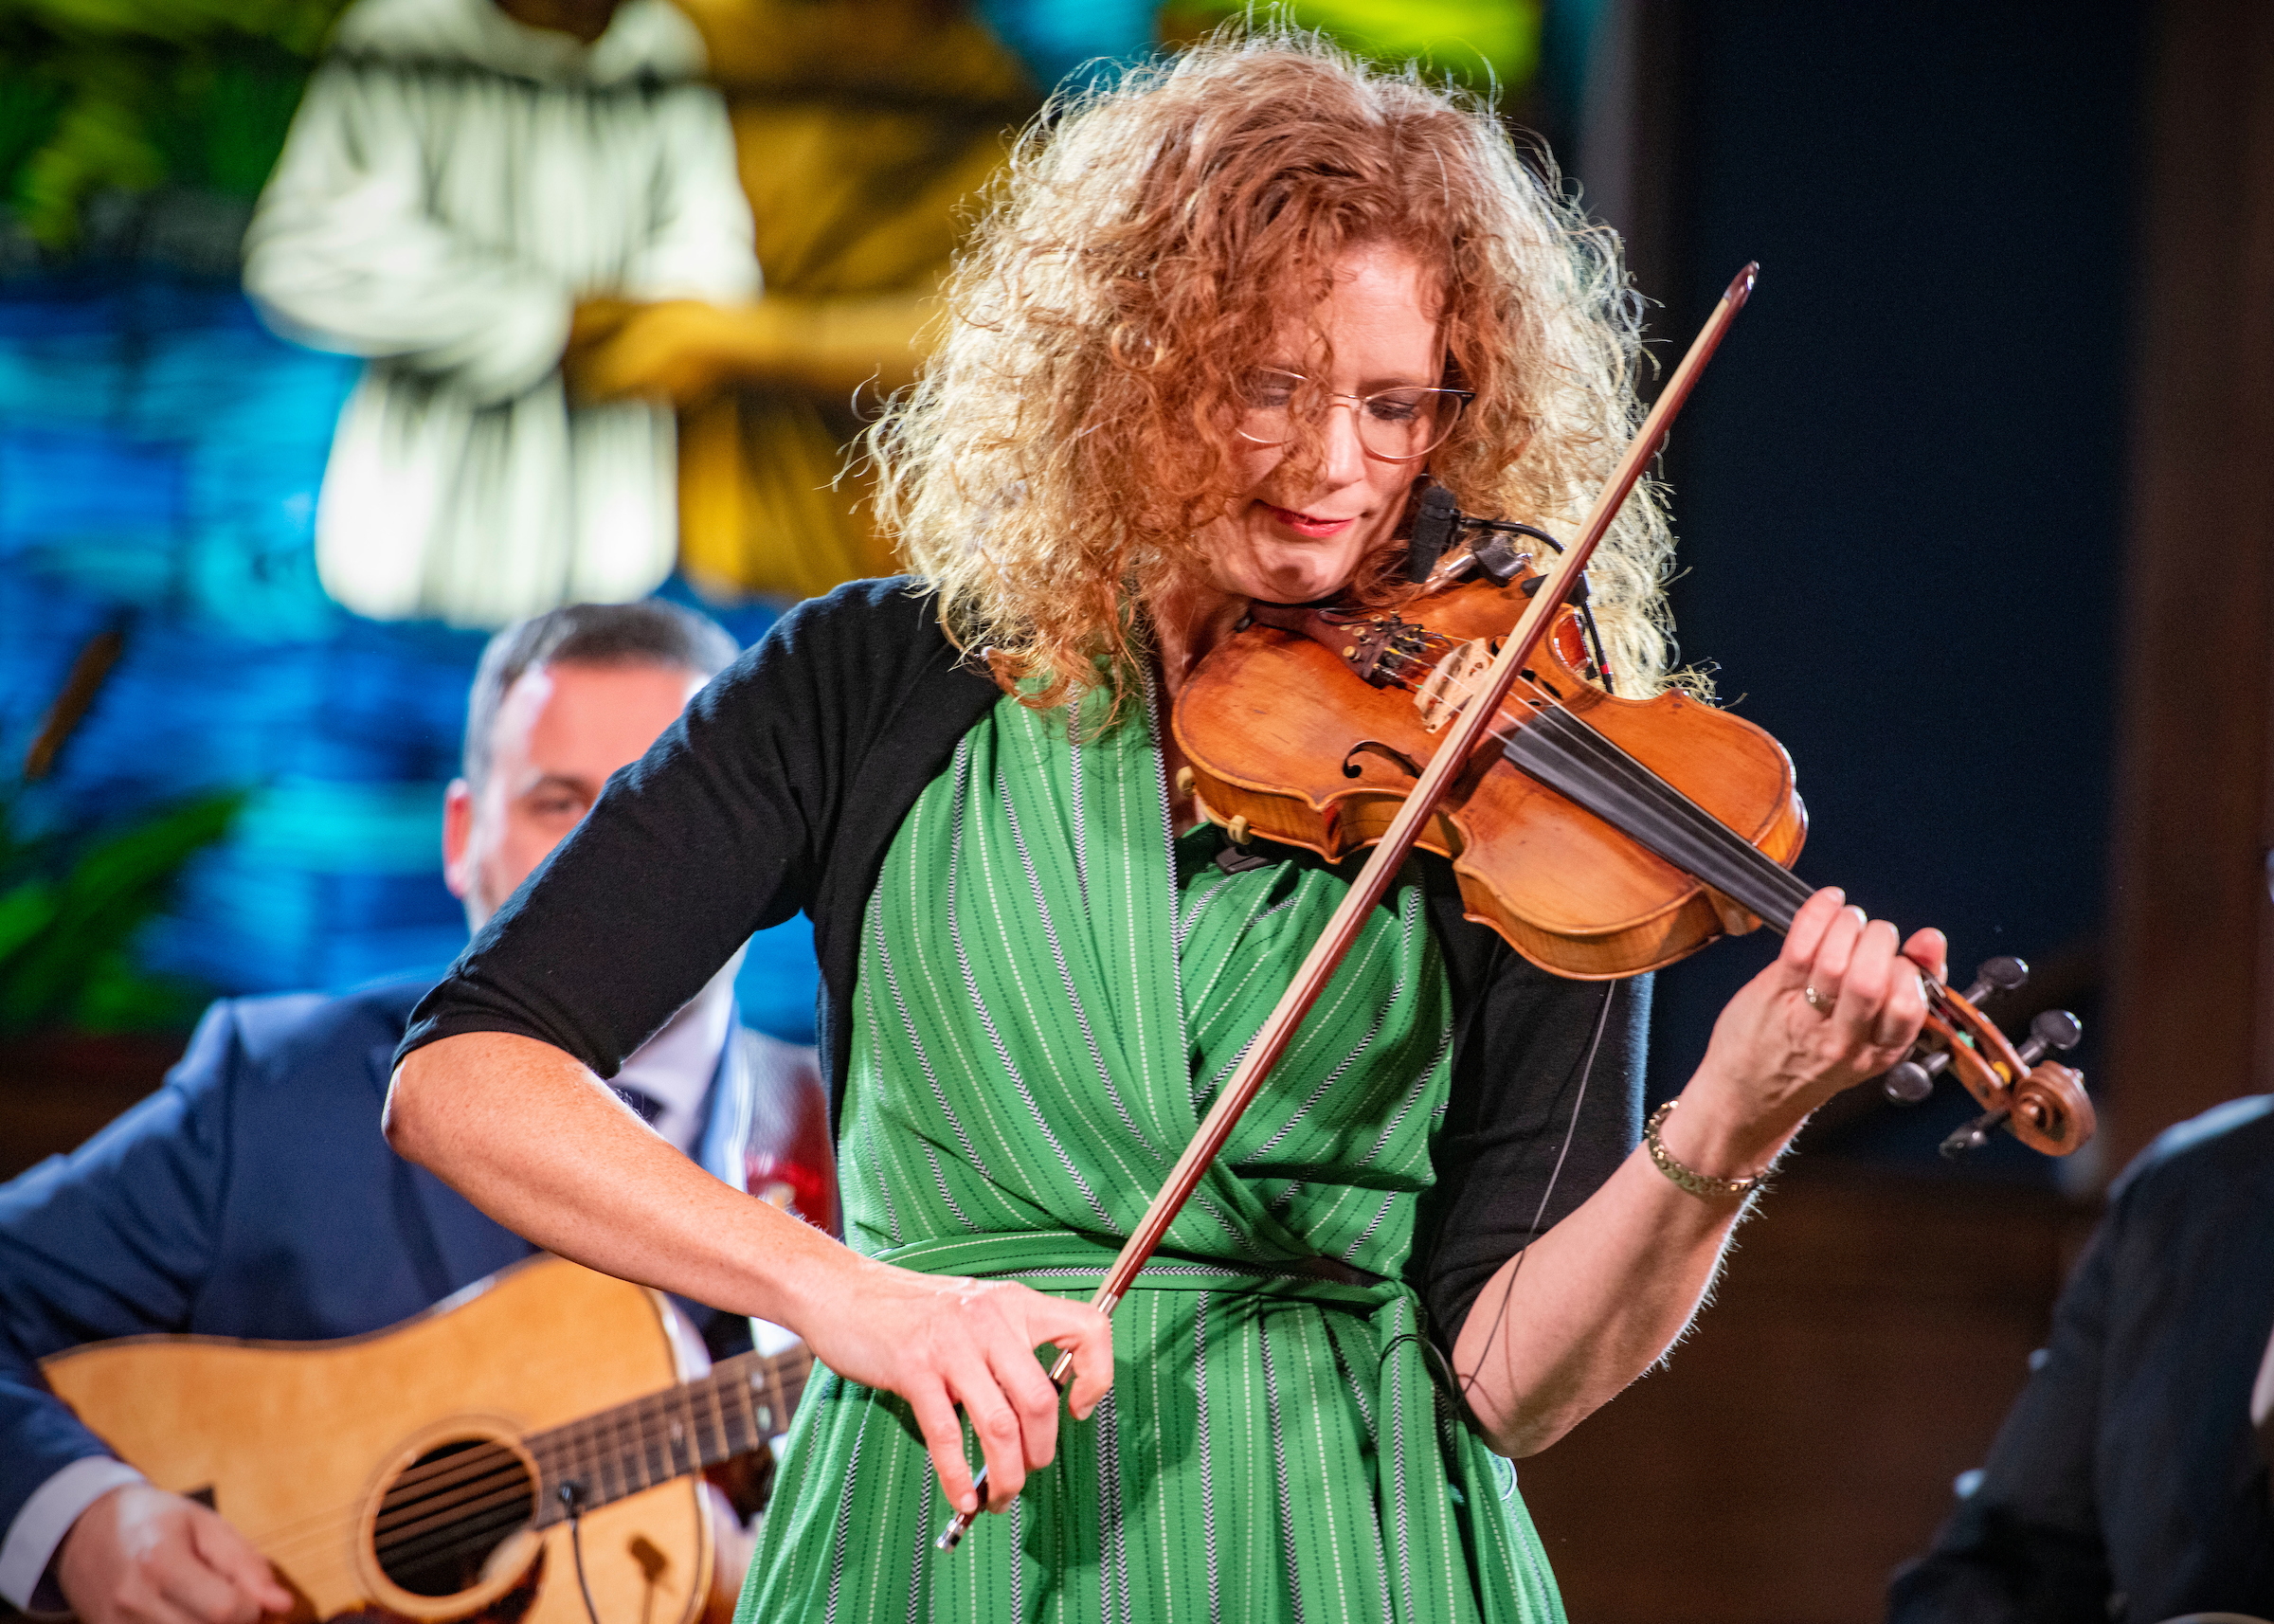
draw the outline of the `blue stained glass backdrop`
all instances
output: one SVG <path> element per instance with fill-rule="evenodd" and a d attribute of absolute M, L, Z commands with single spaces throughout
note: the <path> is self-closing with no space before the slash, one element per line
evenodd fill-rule
<path fill-rule="evenodd" d="M 169 908 L 135 942 L 140 964 L 229 993 L 338 986 L 414 971 L 440 971 L 464 942 L 462 912 L 441 880 L 439 844 L 441 792 L 456 771 L 466 688 L 484 639 L 428 623 L 371 623 L 339 610 L 319 589 L 312 551 L 314 503 L 335 418 L 356 363 L 290 345 L 265 331 L 235 286 L 138 266 L 0 283 L 0 748 L 17 764 L 87 640 L 112 626 L 125 631 L 125 650 L 50 776 L 26 792 L 19 813 L 40 828 L 87 829 L 204 788 L 246 786 L 254 793 L 226 842 L 192 861 Z M 755 939 L 737 985 L 748 1020 L 785 1039 L 810 1041 L 816 977 L 808 925 L 802 918 Z M 747 644 L 771 621 L 763 605 L 723 612 L 701 604 Z M 676 579 L 665 595 L 695 602 Z"/>

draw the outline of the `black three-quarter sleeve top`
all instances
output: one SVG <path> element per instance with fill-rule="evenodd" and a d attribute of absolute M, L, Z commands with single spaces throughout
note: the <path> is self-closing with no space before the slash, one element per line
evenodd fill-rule
<path fill-rule="evenodd" d="M 903 579 L 856 582 L 793 610 L 696 698 L 641 760 L 615 774 L 588 816 L 482 929 L 415 1013 L 397 1058 L 439 1038 L 470 1032 L 514 1033 L 556 1045 L 605 1078 L 695 994 L 752 932 L 808 912 L 821 971 L 820 1040 L 835 1097 L 844 1087 L 862 913 L 901 820 L 1002 691 L 945 638 L 928 595 Z M 1491 930 L 1465 920 L 1450 864 L 1424 857 L 1428 899 L 1457 1011 L 1449 1106 L 1433 1155 L 1437 1182 L 1423 1203 L 1412 1280 L 1448 1348 L 1484 1284 L 1508 1256 L 1582 1203 L 1639 1140 L 1649 979 L 1603 984 L 1563 981 L 1524 962 Z"/>

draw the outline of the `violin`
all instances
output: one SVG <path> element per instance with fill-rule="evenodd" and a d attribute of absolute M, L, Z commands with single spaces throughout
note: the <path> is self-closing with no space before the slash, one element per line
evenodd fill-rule
<path fill-rule="evenodd" d="M 1615 695 L 1578 605 L 1561 603 L 1484 737 L 1413 841 L 1451 860 L 1469 917 L 1494 929 L 1525 958 L 1564 978 L 1620 979 L 1669 965 L 1719 938 L 1769 925 L 1782 931 L 1814 889 L 1791 874 L 1808 828 L 1790 757 L 1765 731 L 1673 688 L 1647 700 Z M 1423 496 L 1467 548 L 1409 604 L 1377 611 L 1255 604 L 1245 625 L 1197 667 L 1178 699 L 1173 725 L 1201 812 L 1240 845 L 1259 837 L 1339 861 L 1380 837 L 1546 577 L 1506 532 L 1549 539 L 1536 530 L 1468 518 L 1434 487 Z M 1985 997 L 2021 984 L 2026 965 L 1992 959 L 1966 993 L 1928 982 L 1929 1017 L 1919 1046 L 1882 1081 L 1893 1100 L 1916 1104 L 1948 1068 L 1994 1119 L 1960 1131 L 1975 1147 L 2000 1125 L 2036 1150 L 2065 1156 L 2092 1137 L 2096 1119 L 2079 1074 L 2047 1056 L 2074 1046 L 2083 1029 L 2066 1011 L 2045 1011 L 2018 1045 L 1979 1013 Z"/>

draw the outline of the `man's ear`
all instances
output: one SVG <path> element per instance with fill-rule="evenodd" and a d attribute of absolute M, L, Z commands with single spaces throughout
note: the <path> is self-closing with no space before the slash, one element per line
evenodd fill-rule
<path fill-rule="evenodd" d="M 475 803 L 471 787 L 463 778 L 453 780 L 446 789 L 443 812 L 442 845 L 445 882 L 452 894 L 463 901 L 474 888 L 473 829 L 475 818 Z"/>

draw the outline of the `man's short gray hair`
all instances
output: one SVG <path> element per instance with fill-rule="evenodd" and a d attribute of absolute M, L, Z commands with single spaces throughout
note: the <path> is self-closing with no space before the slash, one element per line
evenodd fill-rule
<path fill-rule="evenodd" d="M 732 637 L 708 617 L 668 602 L 649 600 L 623 604 L 575 604 L 520 621 L 499 631 L 484 649 L 470 693 L 462 759 L 463 778 L 478 792 L 488 774 L 493 730 L 505 695 L 530 670 L 551 663 L 600 666 L 648 665 L 686 670 L 707 679 L 732 663 L 740 652 Z"/>

